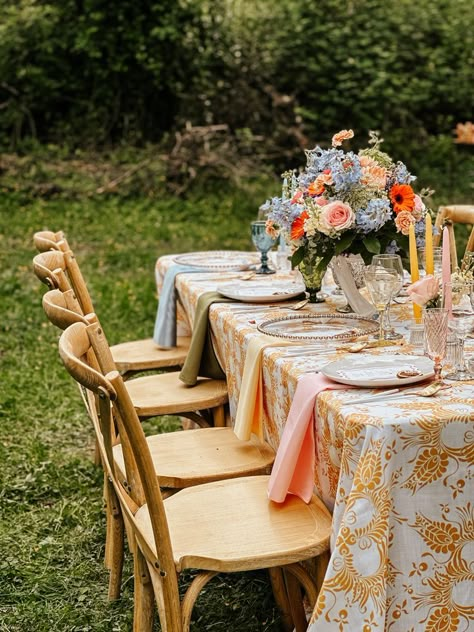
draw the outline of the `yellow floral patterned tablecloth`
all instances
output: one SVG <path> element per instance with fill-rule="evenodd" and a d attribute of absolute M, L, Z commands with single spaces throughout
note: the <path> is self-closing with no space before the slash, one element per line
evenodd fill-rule
<path fill-rule="evenodd" d="M 330 564 L 309 627 L 309 632 L 364 632 L 384 630 L 392 632 L 466 632 L 474 627 L 474 382 L 457 383 L 433 398 L 394 396 L 364 404 L 350 404 L 368 389 L 328 391 L 319 396 L 317 402 L 315 489 L 334 514 Z M 307 353 L 298 344 L 294 347 L 273 347 L 265 350 L 263 365 L 264 393 L 264 423 L 267 440 L 277 449 L 299 376 L 308 370 L 316 370 L 345 353 L 327 345 Z M 229 391 L 231 415 L 235 414 L 247 345 L 252 337 L 259 334 L 256 323 L 286 312 L 282 305 L 270 306 L 235 304 L 213 304 L 210 310 L 211 326 L 219 356 L 225 365 Z M 189 333 L 198 296 L 239 274 L 192 273 L 177 276 L 177 287 L 180 299 L 178 314 L 180 333 Z M 404 332 L 403 325 L 411 314 L 407 305 L 394 307 L 394 325 Z M 326 303 L 309 306 L 308 312 L 332 311 L 342 299 L 329 296 Z M 172 257 L 162 257 L 157 262 L 158 288 Z M 390 347 L 363 353 L 401 353 L 406 348 Z"/>

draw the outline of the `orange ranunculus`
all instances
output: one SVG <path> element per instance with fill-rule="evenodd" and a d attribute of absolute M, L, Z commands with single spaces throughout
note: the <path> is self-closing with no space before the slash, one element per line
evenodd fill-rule
<path fill-rule="evenodd" d="M 325 192 L 325 185 L 332 185 L 333 181 L 332 176 L 330 170 L 325 170 L 323 173 L 319 174 L 315 180 L 308 186 L 308 194 L 312 197 L 317 197 L 321 195 Z"/>
<path fill-rule="evenodd" d="M 393 205 L 394 210 L 397 214 L 402 211 L 412 212 L 415 207 L 415 193 L 410 185 L 402 184 L 396 184 L 391 187 L 390 192 L 390 199 Z"/>
<path fill-rule="evenodd" d="M 298 218 L 294 220 L 291 227 L 291 233 L 290 235 L 292 240 L 301 239 L 304 235 L 304 224 L 305 220 L 309 217 L 308 213 L 305 209 Z"/>

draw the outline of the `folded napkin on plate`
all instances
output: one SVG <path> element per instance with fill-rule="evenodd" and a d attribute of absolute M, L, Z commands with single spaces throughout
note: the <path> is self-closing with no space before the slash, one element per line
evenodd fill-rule
<path fill-rule="evenodd" d="M 226 298 L 217 292 L 204 292 L 199 298 L 196 307 L 192 336 L 189 349 L 182 369 L 179 375 L 179 379 L 187 385 L 192 387 L 196 384 L 198 376 L 216 379 L 225 379 L 225 374 L 220 365 L 217 359 L 211 337 L 209 318 L 209 308 L 212 303 L 218 302 L 222 303 L 229 302 L 236 302 L 231 299 Z"/>
<path fill-rule="evenodd" d="M 165 275 L 163 285 L 160 294 L 157 313 L 155 322 L 153 340 L 159 346 L 164 348 L 175 347 L 177 343 L 177 324 L 176 320 L 177 300 L 177 295 L 175 285 L 175 281 L 177 274 L 184 273 L 199 272 L 200 270 L 194 267 L 190 267 L 177 264 L 173 264 L 168 269 Z"/>
<path fill-rule="evenodd" d="M 259 438 L 263 438 L 263 388 L 262 365 L 262 353 L 265 348 L 275 346 L 287 346 L 294 343 L 271 337 L 258 336 L 251 339 L 247 350 L 234 428 L 235 435 L 241 440 L 248 441 L 252 433 L 256 434 Z"/>
<path fill-rule="evenodd" d="M 269 483 L 268 490 L 269 499 L 276 502 L 284 502 L 288 493 L 294 494 L 308 503 L 312 496 L 314 485 L 315 455 L 315 404 L 318 394 L 324 390 L 347 389 L 352 387 L 333 382 L 321 374 L 309 374 L 301 377 L 298 383 L 274 463 Z"/>

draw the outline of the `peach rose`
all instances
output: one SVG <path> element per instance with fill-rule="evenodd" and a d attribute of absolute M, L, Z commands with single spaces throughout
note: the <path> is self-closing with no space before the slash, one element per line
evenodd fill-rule
<path fill-rule="evenodd" d="M 407 292 L 412 302 L 418 305 L 423 306 L 438 296 L 439 292 L 439 280 L 432 275 L 426 275 L 426 276 L 412 284 L 407 288 Z"/>
<path fill-rule="evenodd" d="M 318 218 L 317 227 L 319 231 L 329 236 L 330 236 L 350 228 L 353 224 L 355 216 L 350 206 L 340 201 L 334 201 L 322 207 Z"/>
<path fill-rule="evenodd" d="M 362 175 L 361 182 L 366 185 L 382 189 L 385 188 L 386 182 L 387 171 L 384 167 L 380 165 L 372 158 L 363 154 L 360 158 L 360 162 L 362 169 Z"/>
<path fill-rule="evenodd" d="M 279 235 L 279 231 L 278 229 L 271 219 L 267 219 L 266 222 L 265 226 L 266 232 L 272 239 L 276 239 Z"/>
<path fill-rule="evenodd" d="M 332 147 L 336 147 L 341 145 L 343 141 L 354 137 L 354 133 L 353 130 L 341 130 L 341 131 L 335 134 L 332 138 Z"/>
<path fill-rule="evenodd" d="M 410 225 L 415 222 L 415 219 L 411 212 L 407 211 L 402 211 L 398 213 L 395 219 L 395 224 L 398 232 L 400 232 L 404 235 L 408 235 L 409 231 Z"/>

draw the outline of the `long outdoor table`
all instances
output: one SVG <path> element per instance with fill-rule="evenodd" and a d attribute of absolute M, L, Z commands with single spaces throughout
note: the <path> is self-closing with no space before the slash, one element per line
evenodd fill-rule
<path fill-rule="evenodd" d="M 351 401 L 367 393 L 367 389 L 347 389 L 322 392 L 316 400 L 316 455 L 315 490 L 334 513 L 330 562 L 309 627 L 310 632 L 361 631 L 419 632 L 466 631 L 474 627 L 474 574 L 472 564 L 474 556 L 474 382 L 454 382 L 452 388 L 431 398 L 397 396 L 351 405 Z M 277 450 L 299 376 L 310 370 L 316 370 L 345 353 L 329 345 L 308 354 L 292 355 L 287 346 L 264 349 L 263 364 L 264 403 L 264 424 L 266 439 Z M 257 323 L 284 313 L 284 303 L 278 307 L 255 305 L 245 311 L 239 302 L 211 305 L 209 315 L 216 351 L 226 372 L 232 419 L 236 410 L 247 346 L 252 337 L 258 335 Z M 179 274 L 175 282 L 179 296 L 178 334 L 190 334 L 197 300 L 201 293 L 212 290 L 239 273 L 203 273 Z M 159 258 L 156 266 L 158 289 L 173 257 Z M 396 307 L 395 317 L 399 325 L 411 316 L 411 308 L 406 305 Z M 310 312 L 334 311 L 335 299 L 330 297 L 326 303 L 309 306 Z M 400 348 L 389 348 L 364 353 L 400 353 Z"/>

